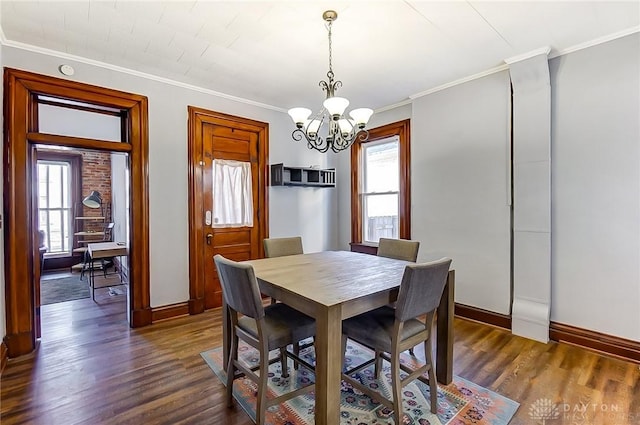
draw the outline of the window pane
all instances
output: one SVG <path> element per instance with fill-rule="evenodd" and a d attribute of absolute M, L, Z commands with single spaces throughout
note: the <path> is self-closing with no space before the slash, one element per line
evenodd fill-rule
<path fill-rule="evenodd" d="M 49 229 L 50 233 L 49 238 L 51 246 L 49 248 L 50 252 L 63 252 L 62 243 L 62 233 L 61 229 L 62 221 L 62 216 L 61 211 L 50 211 L 49 216 L 50 222 Z"/>
<path fill-rule="evenodd" d="M 391 238 L 398 238 L 399 233 L 398 210 L 398 194 L 386 194 L 382 195 L 364 195 L 363 200 L 363 211 L 364 215 L 363 226 L 363 240 L 367 242 L 372 242 L 377 243 L 380 237 Z"/>
<path fill-rule="evenodd" d="M 68 163 L 66 163 L 61 167 L 63 168 L 62 181 L 62 204 L 63 208 L 70 208 L 71 204 L 70 197 L 70 167 Z"/>
<path fill-rule="evenodd" d="M 364 190 L 366 193 L 378 192 L 399 191 L 399 161 L 398 152 L 399 144 L 397 140 L 393 139 L 393 141 L 379 144 L 375 144 L 365 147 L 364 154 L 365 183 Z"/>
<path fill-rule="evenodd" d="M 49 194 L 48 198 L 49 204 L 49 208 L 58 208 L 62 207 L 62 167 L 59 165 L 49 164 Z"/>
<path fill-rule="evenodd" d="M 45 164 L 38 163 L 38 195 L 39 193 L 38 200 L 38 208 L 47 208 L 47 202 L 48 170 L 48 166 Z"/>
<path fill-rule="evenodd" d="M 71 226 L 69 210 L 63 210 L 62 215 L 63 213 L 64 225 L 62 236 L 62 251 L 70 251 L 70 236 Z"/>
<path fill-rule="evenodd" d="M 117 116 L 45 104 L 38 104 L 39 132 L 66 136 L 81 137 L 116 142 L 122 142 L 121 127 L 121 118 Z"/>

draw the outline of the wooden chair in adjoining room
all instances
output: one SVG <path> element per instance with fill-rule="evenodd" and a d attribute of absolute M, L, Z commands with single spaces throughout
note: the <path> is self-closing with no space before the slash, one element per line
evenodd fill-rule
<path fill-rule="evenodd" d="M 437 386 L 432 355 L 432 331 L 434 318 L 445 286 L 451 259 L 445 258 L 429 263 L 407 265 L 401 282 L 398 299 L 395 308 L 388 305 L 343 321 L 342 332 L 343 357 L 346 350 L 347 337 L 375 351 L 374 358 L 343 373 L 343 379 L 357 389 L 379 401 L 393 411 L 395 424 L 401 424 L 403 415 L 402 400 L 402 387 L 417 378 L 429 385 L 430 393 L 431 413 L 437 413 Z M 392 400 L 387 399 L 380 393 L 352 378 L 352 374 L 375 363 L 375 374 L 378 379 L 380 372 L 379 361 L 383 358 L 391 363 L 392 391 Z M 400 362 L 400 353 L 421 342 L 424 344 L 426 363 L 415 370 Z M 409 374 L 401 381 L 400 370 Z M 428 371 L 429 380 L 421 376 Z M 427 315 L 424 322 L 418 318 Z"/>
<path fill-rule="evenodd" d="M 224 300 L 228 309 L 231 322 L 229 333 L 232 337 L 227 368 L 227 386 L 226 390 L 227 404 L 230 408 L 233 404 L 233 382 L 237 377 L 245 376 L 255 382 L 258 386 L 255 423 L 259 425 L 263 425 L 266 411 L 269 407 L 315 389 L 313 384 L 295 390 L 272 399 L 267 398 L 269 375 L 268 366 L 279 359 L 269 360 L 269 351 L 280 349 L 280 359 L 282 367 L 282 377 L 288 377 L 287 362 L 287 355 L 312 371 L 312 366 L 285 349 L 290 344 L 296 344 L 298 341 L 315 335 L 315 323 L 314 319 L 282 303 L 275 304 L 264 307 L 253 267 L 248 264 L 238 263 L 227 259 L 220 255 L 215 255 L 214 261 L 221 284 Z M 259 366 L 251 367 L 238 360 L 238 347 L 240 339 L 259 351 Z M 259 376 L 254 372 L 259 369 Z"/>

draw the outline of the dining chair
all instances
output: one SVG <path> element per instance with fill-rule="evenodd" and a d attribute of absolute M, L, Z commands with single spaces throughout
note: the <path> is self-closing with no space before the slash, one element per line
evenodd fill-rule
<path fill-rule="evenodd" d="M 420 242 L 411 240 L 399 239 L 380 238 L 377 253 L 378 256 L 414 262 L 416 262 L 419 250 Z"/>
<path fill-rule="evenodd" d="M 349 338 L 375 351 L 374 358 L 343 373 L 342 378 L 355 388 L 375 399 L 394 411 L 395 424 L 403 424 L 402 388 L 411 381 L 418 379 L 429 385 L 431 412 L 437 414 L 437 387 L 432 354 L 432 332 L 434 317 L 444 289 L 451 261 L 448 257 L 433 262 L 407 265 L 403 275 L 395 308 L 388 305 L 345 320 L 342 326 L 342 342 L 343 364 L 347 341 Z M 379 363 L 383 358 L 391 363 L 392 399 L 386 399 L 382 393 L 373 390 L 355 379 L 351 375 L 375 363 L 375 375 L 377 379 L 380 374 Z M 424 343 L 424 349 L 426 361 L 424 365 L 413 369 L 400 361 L 401 352 L 420 343 Z M 401 370 L 409 374 L 403 380 L 400 374 Z M 428 371 L 428 381 L 422 375 Z M 419 318 L 423 315 L 427 316 L 424 322 Z"/>
<path fill-rule="evenodd" d="M 244 376 L 255 382 L 258 388 L 256 400 L 255 419 L 256 424 L 263 425 L 266 411 L 270 407 L 314 389 L 314 383 L 270 399 L 267 398 L 269 377 L 268 365 L 280 360 L 282 364 L 282 378 L 288 377 L 287 364 L 287 357 L 291 357 L 299 363 L 313 371 L 313 366 L 286 350 L 287 346 L 315 334 L 315 323 L 314 319 L 282 303 L 275 304 L 264 307 L 253 267 L 248 264 L 238 263 L 216 254 L 214 261 L 222 288 L 223 296 L 228 309 L 231 322 L 230 332 L 231 340 L 229 359 L 227 367 L 226 397 L 228 407 L 233 407 L 233 383 L 235 379 Z M 259 365 L 251 367 L 238 359 L 238 347 L 240 339 L 259 351 Z M 269 351 L 280 349 L 280 356 L 269 361 Z M 260 371 L 258 376 L 256 370 Z"/>
<path fill-rule="evenodd" d="M 303 254 L 302 238 L 299 236 L 295 237 L 273 238 L 265 238 L 263 241 L 265 256 L 269 258 Z M 313 343 L 302 344 L 296 343 L 293 347 L 293 351 L 296 356 L 299 356 L 300 351 L 313 345 Z M 273 296 L 270 303 L 275 304 L 277 301 Z M 294 361 L 294 369 L 298 369 L 298 364 Z"/>
<path fill-rule="evenodd" d="M 378 256 L 414 262 L 416 263 L 419 249 L 420 242 L 411 240 L 399 239 L 380 238 L 377 253 Z M 409 350 L 410 355 L 414 355 L 414 348 L 412 346 Z"/>
<path fill-rule="evenodd" d="M 263 240 L 263 243 L 266 257 L 269 258 L 293 255 L 303 254 L 302 238 L 298 236 L 299 237 L 273 238 L 267 238 Z"/>

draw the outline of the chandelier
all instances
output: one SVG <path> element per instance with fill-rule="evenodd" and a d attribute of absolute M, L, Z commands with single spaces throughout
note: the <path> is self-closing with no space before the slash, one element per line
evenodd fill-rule
<path fill-rule="evenodd" d="M 323 103 L 323 108 L 314 116 L 310 118 L 312 110 L 301 107 L 292 108 L 288 112 L 297 127 L 292 134 L 293 139 L 297 141 L 306 140 L 309 149 L 315 149 L 323 153 L 330 149 L 334 152 L 339 152 L 350 147 L 355 140 L 366 141 L 369 134 L 365 127 L 369 119 L 373 113 L 372 109 L 366 108 L 353 109 L 350 113 L 350 120 L 344 114 L 349 102 L 346 98 L 336 97 L 335 92 L 342 86 L 342 82 L 334 79 L 334 74 L 332 68 L 332 24 L 337 18 L 337 12 L 330 10 L 323 12 L 323 18 L 326 22 L 328 33 L 329 59 L 329 68 L 327 75 L 328 81 L 320 80 L 319 85 L 326 94 L 326 98 Z M 327 132 L 324 137 L 320 135 L 321 130 Z"/>

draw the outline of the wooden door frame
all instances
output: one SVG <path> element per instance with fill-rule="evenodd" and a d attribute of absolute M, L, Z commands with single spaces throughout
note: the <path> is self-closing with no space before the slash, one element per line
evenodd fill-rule
<path fill-rule="evenodd" d="M 197 314 L 205 311 L 205 284 L 204 265 L 201 258 L 205 242 L 205 230 L 202 214 L 204 210 L 201 194 L 204 186 L 202 168 L 203 135 L 202 130 L 203 124 L 211 124 L 232 127 L 258 133 L 258 150 L 259 186 L 258 190 L 259 204 L 263 208 L 257 212 L 260 219 L 257 224 L 260 239 L 268 238 L 268 187 L 269 177 L 268 156 L 269 124 L 253 120 L 195 107 L 188 105 L 188 125 L 189 195 L 189 314 Z M 264 249 L 261 243 L 259 249 L 259 258 L 264 257 Z"/>
<path fill-rule="evenodd" d="M 9 68 L 4 69 L 4 157 L 3 161 L 4 183 L 4 214 L 6 334 L 4 338 L 9 358 L 32 352 L 36 346 L 37 312 L 34 297 L 34 269 L 38 261 L 36 253 L 38 249 L 36 238 L 37 215 L 34 210 L 37 201 L 32 187 L 33 146 L 37 144 L 60 145 L 76 148 L 129 153 L 131 197 L 130 220 L 130 279 L 128 299 L 128 319 L 131 327 L 143 326 L 151 323 L 149 279 L 148 194 L 148 106 L 147 97 Z M 126 110 L 129 118 L 128 143 L 119 143 L 38 133 L 36 95 L 46 95 Z"/>

